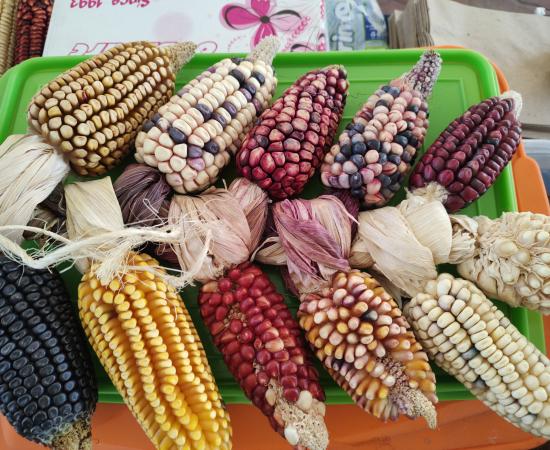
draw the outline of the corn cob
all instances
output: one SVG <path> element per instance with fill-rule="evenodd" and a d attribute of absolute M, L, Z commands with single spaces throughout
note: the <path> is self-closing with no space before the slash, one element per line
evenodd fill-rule
<path fill-rule="evenodd" d="M 53 6 L 53 0 L 20 0 L 17 11 L 16 18 L 16 40 L 14 58 L 15 65 L 29 58 L 42 56 L 45 41 Z"/>
<path fill-rule="evenodd" d="M 23 437 L 54 449 L 91 449 L 91 419 L 97 400 L 97 388 L 91 360 L 82 331 L 72 308 L 69 296 L 59 275 L 53 271 L 26 268 L 0 255 L 0 411 Z"/>
<path fill-rule="evenodd" d="M 548 358 L 526 339 L 473 283 L 443 273 L 435 280 L 427 283 L 423 292 L 414 297 L 404 310 L 420 342 L 437 365 L 455 377 L 469 389 L 474 395 L 497 413 L 516 426 L 535 435 L 550 439 L 550 404 L 548 400 L 548 389 L 550 385 L 550 370 Z"/>
<path fill-rule="evenodd" d="M 15 19 L 19 0 L 3 0 L 0 4 L 0 76 L 13 65 L 14 57 L 14 51 L 16 34 L 15 31 L 16 23 Z"/>
<path fill-rule="evenodd" d="M 472 253 L 467 257 L 460 260 L 457 267 L 460 275 L 473 282 L 487 295 L 506 302 L 513 306 L 520 306 L 538 310 L 544 314 L 550 314 L 550 218 L 545 215 L 526 212 L 522 213 L 507 213 L 494 221 L 482 216 L 471 219 L 460 216 L 451 216 L 454 234 L 453 241 L 460 239 L 472 241 Z"/>
<path fill-rule="evenodd" d="M 318 374 L 310 361 L 297 324 L 284 302 L 283 297 L 260 268 L 246 262 L 228 271 L 226 276 L 203 284 L 199 298 L 200 312 L 231 372 L 238 381 L 248 398 L 268 417 L 273 428 L 285 437 L 290 444 L 314 450 L 327 448 L 328 436 L 324 423 L 325 397 L 319 382 Z"/>
<path fill-rule="evenodd" d="M 81 320 L 89 340 L 109 376 L 149 438 L 158 449 L 184 448 L 195 449 L 231 449 L 231 430 L 217 387 L 211 374 L 204 350 L 188 313 L 175 289 L 148 272 L 128 272 L 104 287 L 94 275 L 92 267 L 83 277 L 79 287 L 79 311 Z M 146 254 L 131 254 L 129 264 L 140 266 L 154 266 L 158 263 Z"/>
<path fill-rule="evenodd" d="M 266 37 L 247 58 L 226 58 L 205 71 L 186 85 L 146 123 L 136 142 L 136 159 L 163 172 L 167 181 L 177 193 L 191 193 L 201 191 L 215 183 L 221 171 L 228 163 L 256 118 L 269 104 L 277 83 L 271 63 L 278 47 L 278 39 Z"/>
<path fill-rule="evenodd" d="M 422 146 L 428 127 L 428 109 L 427 100 L 437 80 L 442 60 L 436 52 L 426 51 L 413 69 L 408 73 L 386 85 L 381 86 L 366 102 L 340 136 L 337 142 L 325 156 L 321 171 L 321 180 L 325 186 L 341 189 L 349 189 L 352 195 L 360 201 L 363 207 L 369 208 L 382 206 L 388 202 L 400 188 L 414 161 L 418 149 Z"/>
<path fill-rule="evenodd" d="M 383 420 L 396 420 L 402 413 L 411 418 L 424 417 L 431 429 L 436 427 L 436 414 L 433 404 L 438 403 L 435 391 L 435 377 L 428 363 L 428 358 L 417 341 L 396 303 L 378 282 L 368 274 L 357 271 L 335 273 L 330 285 L 317 294 L 305 294 L 300 298 L 299 321 L 306 334 L 306 338 L 323 364 L 337 383 L 350 395 L 358 406 Z"/>
<path fill-rule="evenodd" d="M 332 143 L 345 106 L 348 86 L 346 70 L 341 66 L 330 66 L 323 69 L 310 71 L 290 86 L 274 104 L 260 116 L 259 121 L 247 135 L 237 155 L 237 167 L 241 175 L 253 181 L 266 191 L 271 198 L 281 200 L 300 193 L 319 166 L 324 155 Z"/>
<path fill-rule="evenodd" d="M 411 175 L 409 185 L 412 190 L 423 188 L 432 182 L 440 184 L 447 191 L 445 206 L 449 212 L 456 212 L 476 200 L 489 189 L 514 154 L 519 143 L 521 132 L 521 127 L 518 118 L 521 107 L 521 97 L 517 93 L 510 91 L 498 97 L 493 97 L 471 107 L 460 117 L 454 120 L 430 147 L 423 156 Z"/>
<path fill-rule="evenodd" d="M 159 107 L 168 101 L 174 88 L 175 75 L 186 61 L 192 56 L 195 46 L 190 43 L 178 44 L 172 47 L 160 48 L 145 41 L 118 45 L 85 61 L 53 80 L 34 97 L 29 108 L 29 127 L 66 155 L 74 171 L 81 175 L 100 175 L 118 164 L 127 153 L 142 123 L 153 115 Z"/>

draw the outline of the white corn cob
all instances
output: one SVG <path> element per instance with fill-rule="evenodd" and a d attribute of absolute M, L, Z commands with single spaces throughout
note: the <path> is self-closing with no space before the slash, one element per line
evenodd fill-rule
<path fill-rule="evenodd" d="M 471 282 L 442 273 L 437 279 L 427 283 L 423 292 L 415 296 L 405 308 L 405 312 L 422 346 L 437 365 L 463 383 L 474 395 L 502 417 L 527 432 L 549 439 L 550 435 L 550 374 L 549 359 L 521 334 L 505 315 Z"/>

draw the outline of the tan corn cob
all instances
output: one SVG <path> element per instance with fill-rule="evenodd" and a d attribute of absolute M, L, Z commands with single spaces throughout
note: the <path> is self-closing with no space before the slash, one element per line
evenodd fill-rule
<path fill-rule="evenodd" d="M 395 419 L 404 414 L 412 418 L 423 416 L 432 429 L 436 424 L 436 412 L 433 404 L 437 403 L 435 392 L 435 377 L 428 363 L 428 358 L 415 338 L 407 322 L 393 299 L 376 280 L 366 273 L 351 271 L 335 273 L 331 286 L 324 289 L 318 294 L 306 294 L 302 296 L 298 315 L 300 324 L 306 333 L 306 337 L 318 357 L 337 383 L 353 398 L 357 405 L 382 420 Z"/>
<path fill-rule="evenodd" d="M 178 44 L 170 48 L 161 48 L 145 41 L 121 44 L 87 60 L 54 79 L 35 96 L 30 104 L 28 117 L 30 128 L 45 138 L 47 142 L 66 154 L 74 171 L 81 175 L 99 175 L 114 167 L 127 153 L 143 122 L 151 117 L 161 105 L 167 102 L 173 93 L 176 74 L 184 63 L 193 55 L 195 45 L 191 43 Z"/>
<path fill-rule="evenodd" d="M 225 58 L 206 70 L 178 91 L 151 121 L 146 122 L 136 141 L 136 160 L 156 168 L 164 174 L 168 183 L 177 193 L 191 193 L 201 191 L 215 183 L 222 169 L 227 165 L 256 119 L 268 105 L 278 83 L 271 63 L 279 44 L 278 38 L 269 37 L 261 41 L 247 58 Z"/>
<path fill-rule="evenodd" d="M 416 295 L 406 307 L 405 312 L 410 321 L 421 344 L 431 358 L 443 369 L 454 376 L 470 390 L 475 396 L 500 415 L 523 430 L 550 439 L 550 403 L 548 396 L 550 389 L 550 370 L 548 358 L 523 336 L 495 305 L 472 283 L 446 274 L 442 274 L 435 280 L 427 283 L 423 293 Z"/>
<path fill-rule="evenodd" d="M 19 0 L 2 0 L 0 3 L 0 76 L 13 65 L 15 41 L 15 18 Z"/>
<path fill-rule="evenodd" d="M 231 428 L 203 348 L 188 312 L 176 291 L 149 272 L 124 273 L 121 280 L 115 279 L 107 286 L 102 286 L 98 279 L 93 276 L 93 267 L 83 277 L 79 287 L 79 311 L 82 323 L 89 340 L 109 376 L 149 438 L 157 449 L 231 449 Z M 131 254 L 129 264 L 139 266 L 154 266 L 158 263 L 146 254 Z"/>

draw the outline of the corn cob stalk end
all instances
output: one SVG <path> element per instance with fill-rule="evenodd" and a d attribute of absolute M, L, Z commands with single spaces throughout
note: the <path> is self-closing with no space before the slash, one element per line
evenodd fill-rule
<path fill-rule="evenodd" d="M 424 98 L 429 97 L 438 78 L 441 68 L 442 60 L 439 54 L 433 50 L 425 51 L 420 59 L 411 71 L 406 74 L 403 79 L 409 85 L 412 90 L 416 90 L 420 92 Z"/>
<path fill-rule="evenodd" d="M 71 424 L 64 434 L 55 438 L 52 442 L 51 446 L 52 450 L 72 450 L 76 449 L 83 450 L 92 450 L 91 435 L 91 428 L 90 417 L 85 417 L 76 422 Z"/>
<path fill-rule="evenodd" d="M 280 39 L 274 36 L 268 36 L 261 41 L 251 52 L 247 58 L 253 61 L 258 60 L 270 65 L 278 50 L 281 42 Z"/>
<path fill-rule="evenodd" d="M 197 46 L 196 44 L 190 41 L 184 42 L 165 47 L 166 52 L 170 61 L 170 67 L 175 76 L 181 69 L 193 56 L 196 50 Z"/>

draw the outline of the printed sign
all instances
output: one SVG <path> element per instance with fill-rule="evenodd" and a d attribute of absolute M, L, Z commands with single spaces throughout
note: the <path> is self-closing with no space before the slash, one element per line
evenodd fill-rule
<path fill-rule="evenodd" d="M 276 35 L 282 39 L 282 51 L 325 50 L 324 0 L 239 0 L 232 2 L 213 0 L 56 0 L 43 55 L 70 55 L 97 54 L 121 42 L 137 40 L 146 40 L 163 45 L 189 40 L 196 42 L 201 52 L 247 52 L 265 36 Z"/>

